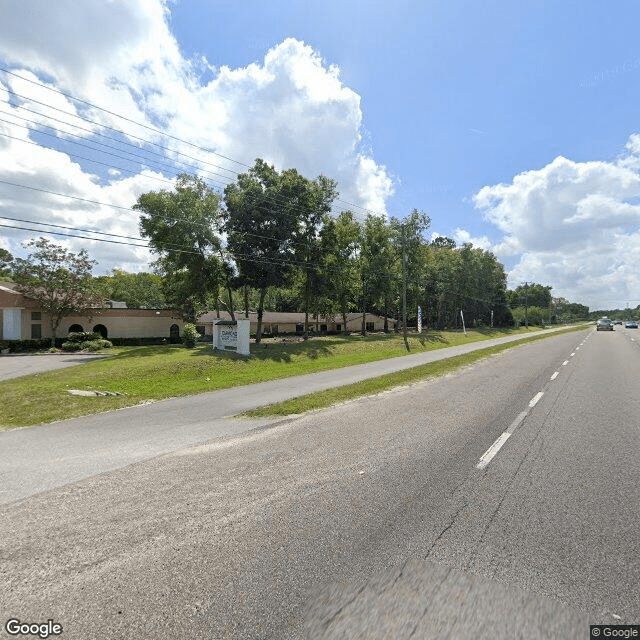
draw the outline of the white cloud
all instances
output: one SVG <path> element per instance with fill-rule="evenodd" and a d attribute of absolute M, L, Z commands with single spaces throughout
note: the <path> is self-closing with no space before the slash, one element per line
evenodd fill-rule
<path fill-rule="evenodd" d="M 221 59 L 210 62 L 201 56 L 193 60 L 184 57 L 168 23 L 170 4 L 165 0 L 103 0 L 85 3 L 63 0 L 52 3 L 33 0 L 5 0 L 0 23 L 0 60 L 5 68 L 172 136 L 168 137 L 8 75 L 0 74 L 0 107 L 13 113 L 13 123 L 26 116 L 45 121 L 16 108 L 21 105 L 45 113 L 35 100 L 124 131 L 135 144 L 138 136 L 197 157 L 203 175 L 221 187 L 226 180 L 205 171 L 220 173 L 230 179 L 243 167 L 222 159 L 219 154 L 251 164 L 258 155 L 281 169 L 294 167 L 310 178 L 322 173 L 337 180 L 342 199 L 384 213 L 386 200 L 393 193 L 393 183 L 385 168 L 362 149 L 362 112 L 359 95 L 342 83 L 338 66 L 327 64 L 313 48 L 291 37 L 266 52 L 262 62 L 231 70 Z M 63 153 L 27 143 L 44 140 L 26 129 L 0 122 L 0 131 L 21 138 L 22 142 L 0 137 L 0 179 L 104 202 L 131 206 L 141 192 L 169 187 L 148 177 L 161 177 L 160 168 L 149 162 L 147 174 L 126 178 L 125 164 L 104 154 L 99 160 L 115 166 L 102 168 Z M 124 217 L 105 207 L 64 203 L 63 199 L 0 185 L 0 213 L 10 206 L 33 219 L 84 227 L 100 223 L 104 231 L 137 236 L 137 219 Z M 99 270 L 126 265 L 147 268 L 145 256 L 130 248 L 104 245 Z M 75 133 L 95 141 L 97 126 L 58 112 L 47 112 L 91 131 Z M 11 236 L 11 249 L 17 252 L 17 233 L 2 230 Z M 30 99 L 25 100 L 7 94 L 6 88 Z M 77 249 L 86 241 L 68 241 Z"/>
<path fill-rule="evenodd" d="M 627 154 L 616 161 L 574 162 L 559 156 L 545 167 L 516 175 L 511 183 L 483 187 L 474 197 L 475 206 L 484 212 L 484 218 L 495 225 L 503 234 L 503 239 L 493 248 L 498 256 L 520 258 L 508 274 L 513 287 L 521 281 L 535 281 L 554 286 L 553 294 L 601 308 L 624 304 L 627 299 L 637 299 L 639 279 L 636 274 L 640 248 L 640 176 L 637 170 L 640 136 L 633 134 L 626 145 Z"/>
<path fill-rule="evenodd" d="M 460 246 L 466 243 L 471 243 L 475 248 L 479 248 L 488 251 L 493 251 L 491 240 L 486 236 L 478 237 L 474 237 L 467 231 L 458 227 L 454 231 L 453 238 L 458 246 Z"/>

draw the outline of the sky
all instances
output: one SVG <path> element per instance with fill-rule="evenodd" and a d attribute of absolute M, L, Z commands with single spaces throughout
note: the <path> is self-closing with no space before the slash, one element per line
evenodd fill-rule
<path fill-rule="evenodd" d="M 369 213 L 402 219 L 415 208 L 431 216 L 428 238 L 443 235 L 493 252 L 507 268 L 509 289 L 527 281 L 552 286 L 552 294 L 600 310 L 640 305 L 640 41 L 637 36 L 640 8 L 637 0 L 531 0 L 525 3 L 506 0 L 292 0 L 220 2 L 216 0 L 0 0 L 0 228 L 0 246 L 18 257 L 29 253 L 24 243 L 43 235 L 75 252 L 85 247 L 98 262 L 93 273 L 149 271 L 153 256 L 139 240 L 138 215 L 130 209 L 142 193 L 171 188 L 178 172 L 198 173 L 217 191 L 261 157 L 281 170 L 293 167 L 310 179 L 323 174 L 336 180 L 340 194 L 335 210 L 351 209 L 361 220 Z M 50 234 L 54 232 L 103 239 L 97 240 Z"/>

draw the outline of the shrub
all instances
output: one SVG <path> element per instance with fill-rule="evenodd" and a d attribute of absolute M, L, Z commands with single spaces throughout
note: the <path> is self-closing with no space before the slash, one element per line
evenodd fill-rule
<path fill-rule="evenodd" d="M 189 323 L 185 323 L 183 329 L 183 336 L 184 340 L 189 341 L 196 341 L 200 338 L 200 334 L 197 329 L 196 325 Z"/>
<path fill-rule="evenodd" d="M 61 349 L 65 351 L 77 351 L 81 350 L 98 351 L 105 348 L 109 348 L 113 346 L 109 340 L 98 338 L 100 339 L 86 340 L 82 342 L 74 342 L 68 341 L 62 344 Z"/>
<path fill-rule="evenodd" d="M 68 334 L 65 342 L 79 343 L 98 340 L 103 338 L 100 333 L 94 332 L 73 332 Z"/>
<path fill-rule="evenodd" d="M 94 351 L 98 351 L 103 348 L 101 344 L 102 339 L 95 340 L 85 341 L 80 344 L 82 350 Z"/>

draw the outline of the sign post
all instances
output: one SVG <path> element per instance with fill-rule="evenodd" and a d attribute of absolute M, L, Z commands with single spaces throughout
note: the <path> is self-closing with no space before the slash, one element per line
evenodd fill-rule
<path fill-rule="evenodd" d="M 463 329 L 465 335 L 467 334 L 466 330 L 464 318 L 463 311 L 461 308 L 460 313 L 462 321 Z"/>

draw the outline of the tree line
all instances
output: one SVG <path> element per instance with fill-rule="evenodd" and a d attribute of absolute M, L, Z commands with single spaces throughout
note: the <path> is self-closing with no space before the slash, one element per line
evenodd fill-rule
<path fill-rule="evenodd" d="M 371 215 L 360 221 L 350 209 L 331 215 L 337 195 L 336 182 L 322 175 L 312 181 L 292 169 L 278 171 L 259 158 L 250 169 L 225 188 L 223 195 L 216 194 L 200 177 L 184 174 L 178 177 L 175 190 L 154 191 L 141 195 L 133 208 L 140 212 L 140 231 L 158 257 L 153 266 L 162 277 L 164 295 L 170 304 L 180 303 L 191 318 L 210 308 L 224 308 L 234 317 L 239 310 L 257 309 L 259 341 L 264 309 L 304 311 L 306 333 L 311 319 L 341 313 L 345 327 L 347 313 L 366 311 L 401 320 L 401 300 L 406 292 L 408 323 L 415 325 L 420 305 L 424 324 L 437 328 L 456 326 L 461 322 L 460 310 L 469 324 L 512 324 L 506 293 L 506 273 L 493 253 L 465 244 L 459 248 L 450 238 L 425 239 L 431 221 L 425 213 L 414 210 L 403 220 Z"/>
<path fill-rule="evenodd" d="M 342 315 L 345 328 L 348 313 L 365 311 L 401 321 L 406 298 L 407 325 L 416 326 L 420 307 L 422 324 L 433 329 L 459 327 L 464 319 L 468 326 L 553 322 L 569 315 L 586 316 L 589 308 L 562 300 L 560 305 L 551 298 L 551 288 L 531 282 L 508 292 L 504 267 L 491 252 L 444 237 L 427 240 L 430 218 L 416 208 L 403 220 L 372 215 L 360 220 L 350 209 L 335 213 L 336 182 L 322 175 L 312 181 L 292 169 L 279 171 L 259 158 L 219 195 L 196 175 L 179 174 L 174 190 L 151 191 L 140 196 L 133 208 L 140 213 L 139 229 L 156 256 L 153 273 L 130 274 L 117 269 L 107 276 L 90 277 L 92 262 L 84 250 L 77 257 L 44 239 L 30 243 L 37 251 L 27 259 L 13 259 L 7 251 L 0 255 L 0 273 L 13 276 L 26 293 L 42 295 L 44 272 L 50 273 L 47 287 L 55 289 L 53 279 L 72 283 L 77 291 L 86 291 L 85 302 L 75 301 L 76 307 L 95 305 L 99 297 L 125 301 L 129 307 L 180 308 L 192 322 L 204 311 L 226 309 L 234 319 L 237 313 L 258 312 L 257 342 L 260 338 L 264 310 L 305 312 L 305 335 L 311 324 L 327 316 Z M 63 298 L 59 286 L 52 301 Z M 62 276 L 78 271 L 73 278 Z M 64 264 L 53 264 L 58 257 Z"/>

